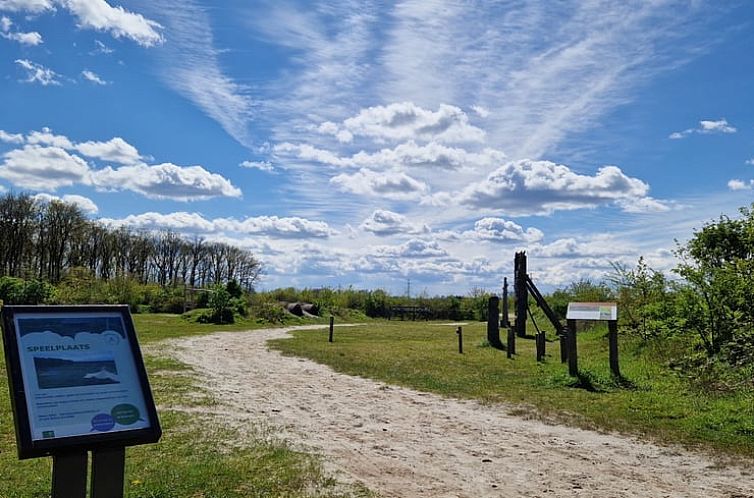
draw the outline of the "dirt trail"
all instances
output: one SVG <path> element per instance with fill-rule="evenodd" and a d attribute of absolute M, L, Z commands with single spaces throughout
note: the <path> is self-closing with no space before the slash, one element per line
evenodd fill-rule
<path fill-rule="evenodd" d="M 308 360 L 283 356 L 265 346 L 268 339 L 285 337 L 290 329 L 259 330 L 246 333 L 220 333 L 171 341 L 177 358 L 197 368 L 220 401 L 223 419 L 235 425 L 259 422 L 282 428 L 285 437 L 298 447 L 324 455 L 328 469 L 335 470 L 341 479 L 362 482 L 385 497 L 483 497 L 488 496 L 563 497 L 754 497 L 754 467 L 724 466 L 706 457 L 675 448 L 666 448 L 623 437 L 526 420 L 507 414 L 509 406 L 483 406 L 475 402 L 450 399 L 342 374 Z"/>

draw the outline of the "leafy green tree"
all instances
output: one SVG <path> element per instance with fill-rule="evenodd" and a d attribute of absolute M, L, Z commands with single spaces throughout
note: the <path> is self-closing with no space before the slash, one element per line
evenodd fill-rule
<path fill-rule="evenodd" d="M 231 296 L 224 285 L 218 284 L 213 287 L 209 297 L 209 305 L 212 311 L 213 320 L 217 323 L 233 323 L 233 314 L 231 306 Z"/>
<path fill-rule="evenodd" d="M 754 243 L 754 203 L 751 208 L 740 208 L 741 218 L 734 219 L 724 216 L 696 231 L 688 243 L 676 250 L 681 262 L 674 271 L 686 281 L 686 287 L 679 292 L 679 313 L 685 327 L 695 331 L 709 357 L 718 353 L 728 344 L 740 342 L 741 337 L 750 337 L 754 328 Z"/>

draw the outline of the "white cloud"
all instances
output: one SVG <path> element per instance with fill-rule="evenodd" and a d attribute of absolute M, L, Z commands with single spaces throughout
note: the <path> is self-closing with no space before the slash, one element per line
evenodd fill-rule
<path fill-rule="evenodd" d="M 18 42 L 24 45 L 35 46 L 42 43 L 42 36 L 37 32 L 20 32 L 16 31 L 12 32 L 11 29 L 13 22 L 7 17 L 0 17 L 0 36 L 7 39 Z"/>
<path fill-rule="evenodd" d="M 486 217 L 475 222 L 473 234 L 476 238 L 496 242 L 522 242 L 531 243 L 536 242 L 542 239 L 544 235 L 539 229 L 533 228 L 529 228 L 525 230 L 519 225 L 511 221 L 499 218 Z"/>
<path fill-rule="evenodd" d="M 754 189 L 754 179 L 747 182 L 739 179 L 731 179 L 728 183 L 729 189 L 734 191 L 741 190 L 749 190 Z"/>
<path fill-rule="evenodd" d="M 428 241 L 420 239 L 412 239 L 404 243 L 396 246 L 390 246 L 386 245 L 374 247 L 371 253 L 376 257 L 383 258 L 419 258 L 444 257 L 448 255 L 447 251 L 439 246 L 438 241 Z"/>
<path fill-rule="evenodd" d="M 89 198 L 82 196 L 73 194 L 65 195 L 61 197 L 45 193 L 40 193 L 33 196 L 36 199 L 43 202 L 49 202 L 53 200 L 58 200 L 75 205 L 84 212 L 90 214 L 95 214 L 99 211 L 97 205 Z"/>
<path fill-rule="evenodd" d="M 180 201 L 204 200 L 216 197 L 241 197 L 241 190 L 232 185 L 230 181 L 218 174 L 211 173 L 200 166 L 181 167 L 171 163 L 165 163 L 152 166 L 144 164 L 125 166 L 115 169 L 109 167 L 93 172 L 92 176 L 94 185 L 103 190 L 130 190 L 141 194 L 149 198 L 160 199 L 168 199 Z"/>
<path fill-rule="evenodd" d="M 95 49 L 89 53 L 92 55 L 106 54 L 105 55 L 113 53 L 114 49 L 111 48 L 100 41 L 95 39 Z"/>
<path fill-rule="evenodd" d="M 106 142 L 90 141 L 78 143 L 71 147 L 86 156 L 127 165 L 139 162 L 142 158 L 137 149 L 126 141 L 119 137 L 115 137 Z"/>
<path fill-rule="evenodd" d="M 44 86 L 53 85 L 60 85 L 58 78 L 60 75 L 54 71 L 41 65 L 25 59 L 18 59 L 14 61 L 26 71 L 27 78 L 21 81 L 28 83 L 39 83 Z"/>
<path fill-rule="evenodd" d="M 267 161 L 253 161 L 245 160 L 238 165 L 243 168 L 252 169 L 258 169 L 258 170 L 270 173 L 275 171 L 275 169 L 271 162 Z"/>
<path fill-rule="evenodd" d="M 48 147 L 31 144 L 26 144 L 23 148 L 11 150 L 2 155 L 3 161 L 0 165 L 0 177 L 11 182 L 18 187 L 39 190 L 55 190 L 61 187 L 90 183 L 90 169 L 87 163 L 79 157 L 71 154 L 59 147 Z"/>
<path fill-rule="evenodd" d="M 66 136 L 60 135 L 55 135 L 50 128 L 44 127 L 39 131 L 33 131 L 27 135 L 26 139 L 27 143 L 37 145 L 45 145 L 57 147 L 70 150 L 74 148 L 73 144 Z"/>
<path fill-rule="evenodd" d="M 21 144 L 25 141 L 23 135 L 19 134 L 14 134 L 8 133 L 4 130 L 0 130 L 0 142 L 4 142 L 14 144 Z"/>
<path fill-rule="evenodd" d="M 145 17 L 140 14 L 128 11 L 119 5 L 114 7 L 104 0 L 0 0 L 0 9 L 15 12 L 26 12 L 37 14 L 54 10 L 57 5 L 69 11 L 76 19 L 79 28 L 107 32 L 116 38 L 128 38 L 145 47 L 149 47 L 163 43 L 164 39 L 161 34 L 162 26 L 158 23 Z"/>
<path fill-rule="evenodd" d="M 245 235 L 262 235 L 274 238 L 291 239 L 318 238 L 328 238 L 336 233 L 326 222 L 310 220 L 298 217 L 284 217 L 270 216 L 248 217 L 240 220 L 232 218 L 222 218 L 208 219 L 197 213 L 179 212 L 164 214 L 153 212 L 148 212 L 137 215 L 130 215 L 122 219 L 103 219 L 104 222 L 117 226 L 127 226 L 132 228 L 149 229 L 161 229 L 168 228 L 177 232 L 209 234 L 235 233 Z"/>
<path fill-rule="evenodd" d="M 746 161 L 745 160 L 745 164 L 752 165 L 754 165 L 754 158 L 750 159 Z"/>
<path fill-rule="evenodd" d="M 485 132 L 469 123 L 468 117 L 462 110 L 457 107 L 441 103 L 437 111 L 426 110 L 410 102 L 403 102 L 388 105 L 371 107 L 361 110 L 356 116 L 346 119 L 343 123 L 343 127 L 353 135 L 370 137 L 378 139 L 401 140 L 421 140 L 447 142 L 483 142 L 485 137 Z"/>
<path fill-rule="evenodd" d="M 615 257 L 630 254 L 634 254 L 635 250 L 623 241 L 616 240 L 614 237 L 607 235 L 598 235 L 596 236 L 578 239 L 571 237 L 559 239 L 549 244 L 537 244 L 529 247 L 529 252 L 534 256 L 546 258 L 552 258 Z M 604 265 L 609 267 L 609 263 Z"/>
<path fill-rule="evenodd" d="M 367 169 L 362 169 L 358 172 L 353 174 L 341 174 L 331 178 L 330 183 L 341 191 L 361 195 L 397 200 L 406 200 L 417 199 L 422 195 L 428 193 L 429 189 L 427 184 L 413 178 L 403 172 L 394 170 L 383 172 L 377 172 Z"/>
<path fill-rule="evenodd" d="M 471 108 L 476 114 L 482 118 L 486 118 L 490 116 L 491 112 L 486 108 L 482 106 L 474 105 L 472 105 Z"/>
<path fill-rule="evenodd" d="M 360 228 L 365 231 L 373 233 L 379 236 L 389 236 L 399 234 L 420 234 L 429 233 L 430 229 L 426 224 L 412 223 L 408 221 L 406 217 L 398 213 L 386 210 L 378 209 L 373 212 L 370 216 L 361 223 Z"/>
<path fill-rule="evenodd" d="M 83 70 L 81 73 L 82 77 L 88 81 L 98 85 L 107 85 L 108 83 L 97 75 L 97 74 L 89 70 Z"/>
<path fill-rule="evenodd" d="M 221 50 L 215 47 L 214 37 L 210 24 L 210 18 L 207 12 L 209 8 L 190 0 L 167 0 L 151 4 L 166 20 L 166 28 L 170 35 L 170 41 L 159 53 L 161 60 L 161 77 L 168 86 L 193 103 L 207 115 L 218 123 L 230 136 L 243 145 L 250 146 L 254 145 L 248 129 L 248 124 L 252 117 L 253 102 L 246 87 L 236 82 L 223 71 L 219 58 Z"/>
<path fill-rule="evenodd" d="M 626 209 L 642 204 L 648 207 L 658 201 L 646 198 L 650 186 L 638 179 L 629 177 L 616 166 L 605 166 L 600 168 L 594 176 L 577 174 L 566 166 L 546 161 L 521 160 L 510 162 L 494 171 L 485 180 L 469 185 L 456 196 L 457 202 L 470 207 L 497 210 L 512 214 L 541 214 L 550 213 L 556 210 L 567 210 L 591 207 L 621 201 Z M 437 198 L 447 202 L 453 197 L 446 194 Z"/>
<path fill-rule="evenodd" d="M 32 131 L 25 138 L 2 131 L 0 140 L 26 143 L 23 147 L 6 152 L 0 165 L 0 176 L 23 188 L 42 190 L 55 190 L 60 187 L 78 184 L 93 186 L 101 190 L 111 191 L 130 190 L 150 198 L 182 201 L 201 200 L 217 197 L 240 197 L 242 192 L 223 176 L 208 171 L 200 166 L 184 167 L 169 163 L 154 165 L 145 164 L 137 149 L 118 136 L 105 142 L 93 141 L 74 143 L 66 136 L 54 134 L 50 129 L 45 127 L 40 131 Z M 117 168 L 109 167 L 98 169 L 73 153 L 74 151 L 91 158 L 126 165 Z"/>
<path fill-rule="evenodd" d="M 160 32 L 162 26 L 157 22 L 147 19 L 140 14 L 127 11 L 121 6 L 114 7 L 104 0 L 59 0 L 62 6 L 69 10 L 77 19 L 79 27 L 108 32 L 115 38 L 128 38 L 143 46 L 148 47 L 161 44 L 164 40 Z"/>
<path fill-rule="evenodd" d="M 691 128 L 678 132 L 674 132 L 669 135 L 669 138 L 675 140 L 684 138 L 692 134 L 729 134 L 736 133 L 737 129 L 728 123 L 724 117 L 718 120 L 700 120 L 698 128 Z"/>
<path fill-rule="evenodd" d="M 0 0 L 0 10 L 3 10 L 13 12 L 27 12 L 35 14 L 54 9 L 52 0 Z"/>
<path fill-rule="evenodd" d="M 471 152 L 462 148 L 450 147 L 434 142 L 423 144 L 418 144 L 412 140 L 398 145 L 394 148 L 385 148 L 373 153 L 361 151 L 349 157 L 342 157 L 330 151 L 317 148 L 308 144 L 297 145 L 289 143 L 278 144 L 274 149 L 277 154 L 292 153 L 298 159 L 317 162 L 338 167 L 370 168 L 375 169 L 414 168 L 421 167 L 433 169 L 455 170 L 466 169 L 472 170 L 479 169 L 483 171 L 496 167 L 505 161 L 506 155 L 501 151 L 487 147 L 479 152 Z"/>

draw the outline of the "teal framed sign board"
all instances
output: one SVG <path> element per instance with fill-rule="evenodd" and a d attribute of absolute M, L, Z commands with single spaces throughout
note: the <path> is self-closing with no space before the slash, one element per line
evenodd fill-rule
<path fill-rule="evenodd" d="M 161 428 L 128 306 L 5 306 L 2 310 L 4 351 L 14 418 L 19 459 L 23 459 L 81 451 L 105 449 L 157 442 L 161 436 Z"/>

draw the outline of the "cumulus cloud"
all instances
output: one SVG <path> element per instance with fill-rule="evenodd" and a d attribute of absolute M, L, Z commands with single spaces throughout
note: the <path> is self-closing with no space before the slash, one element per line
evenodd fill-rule
<path fill-rule="evenodd" d="M 24 139 L 23 135 L 19 134 L 12 134 L 7 132 L 3 130 L 0 130 L 0 142 L 15 144 L 20 144 L 24 143 Z"/>
<path fill-rule="evenodd" d="M 422 140 L 446 142 L 483 142 L 485 137 L 485 132 L 469 123 L 468 116 L 459 108 L 451 105 L 441 104 L 437 111 L 426 110 L 410 102 L 388 104 L 387 106 L 376 106 L 363 109 L 355 116 L 347 119 L 342 123 L 344 129 L 354 135 L 363 136 L 379 139 L 396 140 Z"/>
<path fill-rule="evenodd" d="M 134 164 L 140 161 L 142 158 L 137 149 L 126 141 L 119 137 L 115 137 L 106 142 L 94 141 L 90 141 L 79 143 L 71 147 L 86 156 L 122 164 Z"/>
<path fill-rule="evenodd" d="M 161 229 L 168 228 L 175 231 L 185 233 L 215 234 L 234 233 L 245 235 L 263 235 L 275 238 L 292 239 L 315 238 L 327 238 L 336 233 L 326 222 L 313 220 L 297 217 L 286 217 L 268 216 L 248 217 L 240 220 L 233 218 L 220 218 L 208 219 L 197 213 L 183 212 L 176 212 L 165 214 L 153 212 L 148 212 L 141 214 L 128 216 L 122 219 L 103 219 L 102 221 L 112 225 L 143 229 Z"/>
<path fill-rule="evenodd" d="M 218 174 L 211 173 L 200 166 L 181 167 L 171 163 L 165 163 L 151 166 L 144 164 L 125 166 L 115 169 L 108 167 L 94 172 L 92 176 L 94 185 L 103 190 L 130 190 L 154 199 L 169 199 L 181 201 L 204 200 L 216 197 L 241 197 L 241 190 L 232 185 L 230 181 Z"/>
<path fill-rule="evenodd" d="M 548 244 L 537 244 L 529 247 L 529 252 L 534 256 L 548 258 L 555 258 L 614 257 L 629 254 L 634 251 L 624 243 L 616 240 L 610 236 L 603 235 L 584 239 L 568 238 L 562 238 Z M 604 266 L 609 266 L 609 263 Z"/>
<path fill-rule="evenodd" d="M 253 161 L 245 160 L 238 165 L 243 168 L 252 169 L 257 169 L 266 172 L 271 173 L 275 171 L 275 169 L 271 162 L 267 161 Z"/>
<path fill-rule="evenodd" d="M 89 70 L 82 70 L 81 76 L 86 80 L 92 83 L 99 85 L 107 85 L 108 83 L 95 73 Z"/>
<path fill-rule="evenodd" d="M 114 7 L 104 0 L 0 0 L 0 10 L 15 12 L 27 12 L 37 14 L 54 10 L 56 6 L 62 7 L 71 13 L 76 19 L 79 28 L 107 32 L 116 38 L 128 38 L 142 46 L 149 47 L 162 43 L 164 39 L 161 34 L 162 26 L 158 23 L 145 17 L 140 14 L 128 11 L 119 5 Z"/>
<path fill-rule="evenodd" d="M 412 239 L 400 245 L 390 245 L 376 246 L 372 252 L 372 256 L 383 258 L 419 258 L 444 257 L 448 255 L 447 251 L 439 246 L 438 241 L 430 241 L 419 239 Z"/>
<path fill-rule="evenodd" d="M 462 148 L 446 146 L 436 142 L 418 144 L 411 140 L 391 148 L 385 148 L 373 153 L 361 151 L 349 157 L 342 157 L 330 151 L 319 149 L 308 144 L 298 145 L 287 143 L 280 144 L 274 148 L 276 153 L 291 153 L 299 159 L 317 162 L 337 167 L 350 167 L 378 169 L 390 169 L 399 167 L 408 168 L 426 168 L 450 170 L 457 170 L 466 169 L 471 170 L 495 167 L 504 162 L 506 155 L 501 151 L 490 148 L 486 148 L 479 152 L 472 152 Z"/>
<path fill-rule="evenodd" d="M 58 79 L 60 75 L 51 69 L 50 69 L 26 59 L 18 59 L 14 62 L 26 71 L 26 79 L 20 81 L 28 83 L 38 83 L 44 86 L 55 85 L 60 85 L 60 81 Z"/>
<path fill-rule="evenodd" d="M 476 105 L 472 105 L 471 108 L 474 112 L 482 118 L 487 118 L 491 113 L 488 109 L 482 106 Z"/>
<path fill-rule="evenodd" d="M 57 135 L 46 127 L 39 131 L 32 131 L 25 137 L 18 134 L 0 133 L 0 140 L 25 145 L 4 153 L 0 165 L 0 176 L 20 187 L 39 190 L 55 190 L 61 187 L 81 184 L 109 191 L 130 190 L 151 198 L 182 201 L 201 200 L 217 197 L 239 197 L 242 192 L 223 176 L 208 171 L 200 166 L 183 167 L 170 163 L 150 165 L 143 162 L 144 158 L 135 147 L 118 136 L 106 141 L 91 141 L 75 143 L 65 136 Z M 124 165 L 116 168 L 109 166 L 103 169 L 96 169 L 94 164 L 90 164 L 76 153 L 87 157 Z"/>
<path fill-rule="evenodd" d="M 43 41 L 42 36 L 37 32 L 28 32 L 10 31 L 13 23 L 8 17 L 2 16 L 4 17 L 0 17 L 0 37 L 21 43 L 22 45 L 35 46 L 41 44 Z"/>
<path fill-rule="evenodd" d="M 748 182 L 743 180 L 737 179 L 731 179 L 728 183 L 729 189 L 734 191 L 741 190 L 749 190 L 754 189 L 754 180 L 749 180 Z"/>
<path fill-rule="evenodd" d="M 358 172 L 353 174 L 341 174 L 331 178 L 330 183 L 340 191 L 373 197 L 379 197 L 396 200 L 406 200 L 417 199 L 428 192 L 429 188 L 427 184 L 411 177 L 404 172 L 393 170 L 379 173 L 369 169 L 362 169 Z"/>
<path fill-rule="evenodd" d="M 379 236 L 387 236 L 401 234 L 421 234 L 430 232 L 430 228 L 425 224 L 410 223 L 406 217 L 398 213 L 386 210 L 378 209 L 373 212 L 370 216 L 361 223 L 360 228 L 365 231 L 373 233 Z"/>
<path fill-rule="evenodd" d="M 49 147 L 33 144 L 26 144 L 23 148 L 11 150 L 3 154 L 3 161 L 0 165 L 0 177 L 9 181 L 18 187 L 39 190 L 55 190 L 61 187 L 90 183 L 90 167 L 82 158 L 70 154 L 62 148 L 53 146 Z"/>
<path fill-rule="evenodd" d="M 0 10 L 3 10 L 13 12 L 27 12 L 35 14 L 54 9 L 52 0 L 0 0 Z"/>
<path fill-rule="evenodd" d="M 728 123 L 724 117 L 718 120 L 701 120 L 698 127 L 694 128 L 690 128 L 679 132 L 674 132 L 668 136 L 671 139 L 681 139 L 693 134 L 729 134 L 736 133 L 737 129 Z"/>
<path fill-rule="evenodd" d="M 61 197 L 45 193 L 40 193 L 33 196 L 36 200 L 44 202 L 49 202 L 53 200 L 58 200 L 75 205 L 85 213 L 94 214 L 98 213 L 98 207 L 92 200 L 84 196 L 72 194 L 63 196 Z"/>
<path fill-rule="evenodd" d="M 475 222 L 474 229 L 472 233 L 476 238 L 496 242 L 524 242 L 529 243 L 536 242 L 542 239 L 544 235 L 539 229 L 533 228 L 529 228 L 525 230 L 519 225 L 514 222 L 500 218 L 485 217 Z"/>
<path fill-rule="evenodd" d="M 608 203 L 622 202 L 626 205 L 635 205 L 645 199 L 650 187 L 639 179 L 628 177 L 617 166 L 605 166 L 599 169 L 594 176 L 577 174 L 566 166 L 547 161 L 520 160 L 508 163 L 494 171 L 483 181 L 471 184 L 457 195 L 457 202 L 470 207 L 499 210 L 513 214 L 543 214 L 558 210 L 566 210 L 593 207 Z M 449 202 L 453 196 L 446 195 L 437 197 L 441 202 Z M 643 203 L 648 207 L 652 204 L 652 200 L 647 200 Z"/>

